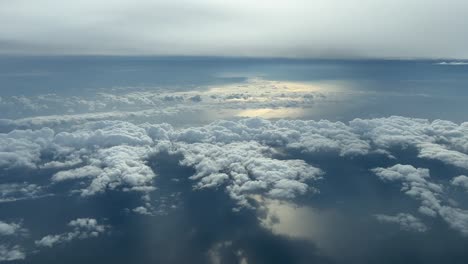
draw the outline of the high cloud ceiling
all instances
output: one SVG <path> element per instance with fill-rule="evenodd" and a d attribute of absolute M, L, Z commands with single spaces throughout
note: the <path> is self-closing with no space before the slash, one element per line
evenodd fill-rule
<path fill-rule="evenodd" d="M 383 1 L 361 0 L 341 1 L 337 0 L 249 1 L 245 0 L 227 1 L 204 0 L 198 1 L 103 0 L 99 2 L 88 0 L 70 2 L 54 0 L 18 0 L 14 1 L 0 1 L 0 53 L 13 54 L 118 54 L 189 55 L 303 57 L 437 57 L 468 58 L 466 47 L 468 43 L 466 12 L 468 4 L 465 0 L 408 0 Z"/>

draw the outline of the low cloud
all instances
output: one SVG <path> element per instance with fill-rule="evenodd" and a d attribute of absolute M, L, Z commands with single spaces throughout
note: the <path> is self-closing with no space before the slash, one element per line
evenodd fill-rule
<path fill-rule="evenodd" d="M 25 182 L 23 183 L 10 183 L 0 184 L 0 203 L 8 202 L 12 202 L 22 200 L 38 199 L 43 197 L 50 196 L 43 187 L 39 186 L 36 184 L 30 184 Z"/>
<path fill-rule="evenodd" d="M 181 112 L 189 112 L 202 110 L 211 111 L 222 108 L 243 115 L 242 111 L 246 109 L 294 109 L 300 107 L 310 107 L 319 102 L 342 99 L 343 95 L 336 85 L 323 83 L 313 84 L 296 82 L 274 81 L 257 78 L 251 78 L 243 82 L 211 87 L 205 86 L 187 91 L 169 91 L 158 88 L 132 87 L 123 87 L 118 93 L 107 90 L 89 95 L 75 96 L 68 96 L 53 94 L 25 96 L 8 96 L 0 97 L 0 110 L 3 114 L 0 120 L 0 129 L 6 131 L 16 128 L 35 128 L 43 126 L 55 126 L 72 125 L 89 121 L 142 119 L 154 121 L 155 117 L 162 118 L 175 115 Z"/>
<path fill-rule="evenodd" d="M 183 155 L 182 165 L 194 167 L 197 172 L 189 178 L 196 181 L 195 188 L 199 189 L 208 188 L 225 188 L 229 195 L 242 206 L 250 206 L 247 200 L 247 195 L 262 193 L 270 197 L 280 199 L 290 199 L 314 189 L 308 185 L 309 182 L 319 179 L 322 173 L 320 169 L 311 166 L 301 160 L 281 160 L 270 158 L 274 153 L 273 149 L 261 145 L 255 142 L 240 142 L 236 143 L 232 143 L 221 146 L 203 143 L 189 144 L 181 144 L 177 146 L 175 152 Z"/>
<path fill-rule="evenodd" d="M 13 222 L 9 223 L 1 221 L 0 222 L 0 261 L 6 261 L 21 260 L 26 258 L 26 254 L 23 248 L 19 245 L 12 245 L 11 243 L 5 242 L 9 240 L 2 237 L 19 237 L 24 236 L 28 231 L 24 228 L 23 228 L 21 223 L 15 223 Z"/>
<path fill-rule="evenodd" d="M 13 246 L 9 246 L 1 245 L 0 243 L 0 261 L 7 261 L 22 260 L 26 258 L 26 255 L 24 251 L 21 247 L 17 245 Z"/>
<path fill-rule="evenodd" d="M 0 134 L 0 168 L 17 168 L 19 167 L 35 169 L 37 164 L 41 159 L 41 150 L 45 149 L 54 136 L 54 131 L 49 128 L 45 128 L 38 130 L 15 130 L 6 134 Z"/>
<path fill-rule="evenodd" d="M 21 226 L 21 224 L 15 223 L 8 223 L 0 221 L 0 236 L 9 236 L 18 234 L 18 232 L 23 232 L 24 230 Z"/>
<path fill-rule="evenodd" d="M 401 191 L 407 195 L 421 202 L 421 206 L 419 208 L 419 212 L 424 215 L 432 217 L 440 216 L 452 229 L 459 231 L 463 235 L 468 236 L 468 211 L 450 206 L 447 199 L 442 185 L 431 182 L 429 170 L 424 168 L 416 168 L 410 165 L 397 164 L 391 167 L 385 168 L 376 168 L 372 170 L 379 178 L 385 181 L 396 182 L 402 182 L 402 187 Z"/>
<path fill-rule="evenodd" d="M 103 192 L 108 189 L 113 190 L 119 188 L 123 190 L 133 190 L 137 191 L 142 190 L 152 190 L 152 179 L 156 176 L 152 169 L 146 165 L 145 159 L 147 152 L 146 148 L 131 147 L 123 145 L 100 150 L 93 154 L 90 160 L 90 165 L 80 168 L 56 173 L 51 180 L 60 181 L 85 178 L 91 178 L 89 186 L 79 191 L 83 197 Z"/>
<path fill-rule="evenodd" d="M 428 229 L 426 225 L 418 218 L 410 214 L 404 213 L 400 213 L 394 216 L 379 214 L 375 215 L 376 219 L 381 222 L 386 223 L 394 223 L 399 225 L 402 230 L 412 231 L 417 232 L 426 232 Z"/>
<path fill-rule="evenodd" d="M 110 228 L 107 226 L 98 224 L 97 220 L 92 218 L 79 218 L 69 222 L 68 226 L 73 229 L 73 231 L 65 233 L 54 235 L 48 235 L 39 240 L 35 241 L 35 244 L 40 247 L 51 247 L 55 246 L 59 244 L 67 243 L 77 239 L 81 240 L 96 237 L 108 230 Z"/>
<path fill-rule="evenodd" d="M 138 214 L 145 215 L 152 215 L 152 214 L 147 208 L 143 206 L 139 206 L 139 207 L 134 208 L 132 211 Z"/>
<path fill-rule="evenodd" d="M 392 156 L 391 151 L 396 147 L 404 148 L 411 147 L 417 149 L 419 158 L 434 159 L 466 170 L 468 147 L 468 123 L 458 124 L 442 120 L 432 121 L 394 116 L 388 118 L 366 119 L 354 119 L 347 124 L 342 122 L 289 120 L 270 121 L 258 118 L 241 119 L 233 121 L 218 121 L 204 126 L 181 128 L 175 128 L 169 124 L 135 123 L 120 121 L 105 121 L 85 122 L 78 126 L 72 126 L 63 131 L 46 127 L 36 130 L 15 130 L 1 135 L 0 155 L 11 157 L 1 165 L 5 168 L 42 169 L 57 169 L 51 180 L 55 183 L 73 180 L 87 182 L 87 186 L 78 191 L 84 196 L 94 195 L 108 190 L 139 191 L 145 193 L 154 190 L 153 180 L 157 176 L 147 163 L 154 154 L 164 151 L 182 154 L 182 164 L 195 168 L 196 174 L 191 177 L 196 188 L 225 188 L 232 198 L 246 205 L 245 194 L 259 192 L 272 197 L 290 199 L 314 189 L 312 180 L 318 178 L 324 172 L 300 160 L 286 160 L 275 158 L 277 149 L 298 150 L 308 153 L 333 153 L 345 157 L 365 156 L 371 154 Z M 413 183 L 423 184 L 436 200 L 443 187 L 426 181 L 428 174 L 424 169 L 416 169 L 412 172 L 405 166 L 392 168 L 401 171 L 400 179 L 409 189 Z M 378 175 L 397 175 L 395 171 L 381 170 Z M 424 206 L 420 209 L 429 213 L 435 206 Z M 52 159 L 44 158 L 44 152 Z"/>
<path fill-rule="evenodd" d="M 451 184 L 455 186 L 458 186 L 462 188 L 466 191 L 468 192 L 468 176 L 462 175 L 455 177 L 451 180 Z"/>

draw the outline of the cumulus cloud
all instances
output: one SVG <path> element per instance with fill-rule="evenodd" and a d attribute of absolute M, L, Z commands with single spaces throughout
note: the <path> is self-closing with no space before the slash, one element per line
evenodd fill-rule
<path fill-rule="evenodd" d="M 426 232 L 428 228 L 427 227 L 420 219 L 410 214 L 404 213 L 400 213 L 394 216 L 379 214 L 375 215 L 376 219 L 381 222 L 388 223 L 394 223 L 399 225 L 401 229 L 409 231 L 420 232 Z"/>
<path fill-rule="evenodd" d="M 22 260 L 26 258 L 26 255 L 24 251 L 21 247 L 17 245 L 13 246 L 9 246 L 3 245 L 0 244 L 0 261 L 7 261 Z"/>
<path fill-rule="evenodd" d="M 451 165 L 466 168 L 466 164 L 468 149 L 468 123 L 456 124 L 452 122 L 444 120 L 434 120 L 433 122 L 423 119 L 418 119 L 395 116 L 387 118 L 365 119 L 355 119 L 350 122 L 350 126 L 354 132 L 360 135 L 362 139 L 371 140 L 376 147 L 386 149 L 397 146 L 404 147 L 414 147 L 419 150 L 419 158 L 436 159 Z"/>
<path fill-rule="evenodd" d="M 419 208 L 419 212 L 428 216 L 435 217 L 438 215 L 452 228 L 464 235 L 468 235 L 468 211 L 446 205 L 447 201 L 444 201 L 444 188 L 439 184 L 432 183 L 430 180 L 429 170 L 424 168 L 416 168 L 410 165 L 397 164 L 391 167 L 385 168 L 376 168 L 372 170 L 379 178 L 385 181 L 392 181 L 401 182 L 403 186 L 401 190 L 407 195 L 421 202 L 421 206 Z"/>
<path fill-rule="evenodd" d="M 190 143 L 230 143 L 240 141 L 255 141 L 272 146 L 294 148 L 309 152 L 332 151 L 344 156 L 365 155 L 371 152 L 388 153 L 389 149 L 396 146 L 405 147 L 413 147 L 419 150 L 419 157 L 429 159 L 436 159 L 451 165 L 466 168 L 466 164 L 468 149 L 468 123 L 456 124 L 450 121 L 438 120 L 431 122 L 427 120 L 394 116 L 387 118 L 365 119 L 354 119 L 347 124 L 340 122 L 322 121 L 282 120 L 273 122 L 257 118 L 234 121 L 218 121 L 208 125 L 175 130 L 171 126 L 160 124 L 144 124 L 138 126 L 128 122 L 116 121 L 104 121 L 92 122 L 84 121 L 78 130 L 59 132 L 54 136 L 54 131 L 49 128 L 42 128 L 38 130 L 17 130 L 4 134 L 0 134 L 0 140 L 4 142 L 0 154 L 6 157 L 3 166 L 23 166 L 34 167 L 39 160 L 40 151 L 52 143 L 56 145 L 71 148 L 84 148 L 92 146 L 107 147 L 123 144 L 134 145 L 149 145 L 154 140 L 163 140 L 180 141 Z M 79 163 L 79 157 L 74 157 L 66 161 L 70 164 Z M 52 163 L 47 166 L 61 165 Z M 164 133 L 159 135 L 154 133 Z"/>
<path fill-rule="evenodd" d="M 448 164 L 450 164 L 461 168 L 468 169 L 468 155 L 458 151 L 450 150 L 440 145 L 431 143 L 423 143 L 418 145 L 420 148 L 420 152 L 419 157 L 424 158 L 432 159 L 436 159 Z"/>
<path fill-rule="evenodd" d="M 195 187 L 199 189 L 208 188 L 225 188 L 229 195 L 242 206 L 249 206 L 246 195 L 262 193 L 273 198 L 282 199 L 290 199 L 314 189 L 309 186 L 308 182 L 319 178 L 323 171 L 310 165 L 301 160 L 285 160 L 273 159 L 274 150 L 268 147 L 263 146 L 256 142 L 248 141 L 232 143 L 220 146 L 205 143 L 185 144 L 178 145 L 176 152 L 181 153 L 184 157 L 181 162 L 182 165 L 193 167 L 197 172 L 189 178 L 196 181 Z"/>
<path fill-rule="evenodd" d="M 42 121 L 37 122 L 37 129 L 16 129 L 0 135 L 0 158 L 0 169 L 7 175 L 9 183 L 0 183 L 0 201 L 12 201 L 37 198 L 48 195 L 48 187 L 26 182 L 15 182 L 14 176 L 7 173 L 12 169 L 35 170 L 48 173 L 54 187 L 66 181 L 78 181 L 80 185 L 72 185 L 81 196 L 85 197 L 104 193 L 108 191 L 138 191 L 143 199 L 141 204 L 127 210 L 134 213 L 154 216 L 161 209 L 151 204 L 149 193 L 157 188 L 153 184 L 156 174 L 149 164 L 157 161 L 157 154 L 166 151 L 170 154 L 178 154 L 181 165 L 193 168 L 194 172 L 190 177 L 194 190 L 215 189 L 224 190 L 236 204 L 235 211 L 244 208 L 252 208 L 254 195 L 277 200 L 292 200 L 309 192 L 317 192 L 315 181 L 326 176 L 326 171 L 299 159 L 293 159 L 284 154 L 291 150 L 307 153 L 329 154 L 346 159 L 374 154 L 381 155 L 391 155 L 394 149 L 412 148 L 416 150 L 418 158 L 436 160 L 463 170 L 467 169 L 468 141 L 468 123 L 457 124 L 449 121 L 416 119 L 394 116 L 389 118 L 357 119 L 348 122 L 285 120 L 272 121 L 259 118 L 246 118 L 227 121 L 221 120 L 206 125 L 178 127 L 163 123 L 149 122 L 144 123 L 114 120 L 91 121 L 86 119 L 66 124 L 62 127 L 44 127 Z M 382 182 L 400 182 L 402 192 L 419 202 L 419 213 L 426 217 L 438 217 L 463 235 L 468 235 L 468 211 L 457 207 L 448 198 L 446 184 L 467 188 L 467 177 L 461 175 L 445 182 L 432 180 L 428 169 L 398 164 L 393 166 L 376 168 L 372 170 Z M 75 240 L 98 236 L 106 231 L 109 227 L 97 223 L 96 219 L 78 219 L 68 223 L 72 231 L 47 235 L 35 242 L 38 247 L 50 247 Z M 379 221 L 398 224 L 404 230 L 423 232 L 429 228 L 417 217 L 407 212 L 395 215 L 376 215 Z M 0 243 L 0 259 L 25 258 L 24 250 L 18 245 Z M 0 222 L 0 235 L 18 234 L 21 227 L 12 223 Z M 211 99 L 205 95 L 201 104 Z"/>
<path fill-rule="evenodd" d="M 412 147 L 416 149 L 420 158 L 439 160 L 450 165 L 466 169 L 468 148 L 468 123 L 458 124 L 442 120 L 432 121 L 394 116 L 388 118 L 366 119 L 354 119 L 347 124 L 342 122 L 290 120 L 271 121 L 259 118 L 251 118 L 228 121 L 217 121 L 204 126 L 176 128 L 168 124 L 143 123 L 139 124 L 122 121 L 103 121 L 85 122 L 78 126 L 70 126 L 66 130 L 46 128 L 35 130 L 16 130 L 0 135 L 0 139 L 4 144 L 0 146 L 1 154 L 11 158 L 1 163 L 5 167 L 51 169 L 56 170 L 51 179 L 54 183 L 71 180 L 89 183 L 86 187 L 78 191 L 85 197 L 109 190 L 137 191 L 148 192 L 154 190 L 153 180 L 156 175 L 147 164 L 149 157 L 165 149 L 183 156 L 182 164 L 196 168 L 196 174 L 191 177 L 196 188 L 223 188 L 238 202 L 246 204 L 246 194 L 258 192 L 277 198 L 289 199 L 313 189 L 308 180 L 317 178 L 321 173 L 319 169 L 311 166 L 300 160 L 284 160 L 275 158 L 275 149 L 295 149 L 311 153 L 334 153 L 344 157 L 363 156 L 373 153 L 382 153 L 388 156 L 394 147 Z M 435 203 L 440 203 L 438 196 L 442 193 L 442 186 L 428 181 L 429 173 L 424 169 L 412 169 L 402 165 L 391 170 L 379 169 L 374 170 L 383 179 L 400 178 L 392 180 L 402 181 L 407 192 L 415 197 L 426 197 L 420 209 L 427 214 L 437 214 Z M 431 201 L 426 198 L 432 196 L 433 204 L 425 205 Z"/>
<path fill-rule="evenodd" d="M 15 223 L 8 223 L 1 221 L 0 222 L 0 236 L 10 235 L 14 235 L 21 231 L 22 232 L 23 230 L 21 226 L 21 224 Z"/>
<path fill-rule="evenodd" d="M 25 168 L 36 168 L 36 163 L 40 162 L 41 158 L 41 150 L 47 146 L 54 136 L 54 131 L 49 128 L 43 128 L 39 130 L 17 130 L 4 134 L 0 134 L 0 168 L 16 168 L 20 167 Z"/>
<path fill-rule="evenodd" d="M 376 168 L 372 170 L 379 178 L 385 181 L 393 181 L 402 182 L 403 186 L 402 191 L 408 195 L 423 202 L 420 208 L 421 212 L 434 217 L 440 206 L 440 202 L 439 197 L 442 192 L 442 186 L 432 183 L 426 180 L 430 177 L 429 170 L 424 168 L 416 168 L 410 165 L 398 164 L 388 168 Z"/>
<path fill-rule="evenodd" d="M 0 162 L 0 167 L 9 168 L 20 168 L 29 169 L 36 168 L 51 169 L 62 169 L 53 175 L 52 181 L 57 182 L 74 179 L 91 178 L 90 186 L 80 191 L 84 196 L 98 193 L 108 189 L 115 189 L 119 187 L 126 190 L 151 190 L 152 180 L 155 176 L 154 172 L 145 164 L 145 158 L 149 152 L 148 148 L 153 142 L 144 129 L 127 122 L 118 122 L 105 121 L 101 122 L 91 122 L 72 132 L 56 132 L 49 128 L 43 128 L 39 130 L 17 130 L 4 134 L 0 134 L 0 156 L 4 157 Z M 36 185 L 4 184 L 0 185 L 1 197 L 4 201 L 38 197 L 42 188 Z M 44 152 L 52 153 L 54 160 L 42 159 Z M 70 170 L 66 167 L 76 167 Z"/>
<path fill-rule="evenodd" d="M 367 154 L 370 150 L 370 146 L 368 142 L 360 139 L 358 134 L 353 133 L 350 128 L 343 123 L 339 122 L 331 122 L 326 120 L 318 121 L 286 120 L 281 120 L 274 122 L 258 118 L 252 118 L 236 121 L 219 121 L 203 127 L 198 127 L 182 129 L 173 133 L 175 140 L 189 143 L 202 142 L 215 144 L 218 143 L 229 143 L 239 141 L 254 141 L 277 147 L 285 147 L 302 150 L 306 152 L 319 152 L 326 151 L 337 152 L 341 155 L 358 155 Z"/>
<path fill-rule="evenodd" d="M 21 246 L 17 245 L 12 245 L 8 243 L 4 243 L 4 239 L 1 239 L 0 246 L 0 261 L 9 261 L 25 259 L 26 255 L 24 250 Z M 0 238 L 3 236 L 21 236 L 23 235 L 28 231 L 24 228 L 23 228 L 21 223 L 9 223 L 0 221 Z"/>
<path fill-rule="evenodd" d="M 468 191 L 468 176 L 462 175 L 455 177 L 451 180 L 451 184 L 455 186 L 458 186 Z"/>
<path fill-rule="evenodd" d="M 341 122 L 333 122 L 326 120 L 316 121 L 310 120 L 306 121 L 298 120 L 281 120 L 274 122 L 258 118 L 244 119 L 237 121 L 220 121 L 201 127 L 188 128 L 172 132 L 172 139 L 189 143 L 197 142 L 216 143 L 229 143 L 244 140 L 251 140 L 272 146 L 278 146 L 298 149 L 308 152 L 337 152 L 342 156 L 365 155 L 371 152 L 386 153 L 392 148 L 397 146 L 404 147 L 413 147 L 419 150 L 419 158 L 437 159 L 448 164 L 465 168 L 468 149 L 468 123 L 456 124 L 450 121 L 438 120 L 431 122 L 427 120 L 393 116 L 388 118 L 364 119 L 357 119 L 350 121 L 348 125 Z"/>
<path fill-rule="evenodd" d="M 153 190 L 152 185 L 152 179 L 156 176 L 152 169 L 146 165 L 145 158 L 149 151 L 145 148 L 121 145 L 108 148 L 100 149 L 93 153 L 88 165 L 79 168 L 57 172 L 52 178 L 53 181 L 58 182 L 66 180 L 70 180 L 86 178 L 90 178 L 91 181 L 88 187 L 81 190 L 81 196 L 87 196 L 102 192 L 108 189 L 113 190 L 120 187 L 124 190 L 146 191 Z"/>
<path fill-rule="evenodd" d="M 92 218 L 79 218 L 69 222 L 67 226 L 72 227 L 73 231 L 65 233 L 54 235 L 48 235 L 39 240 L 35 241 L 35 244 L 40 247 L 52 247 L 58 244 L 67 243 L 77 239 L 81 239 L 79 240 L 90 238 L 97 237 L 104 232 L 110 228 L 105 225 L 98 224 L 97 220 Z"/>
<path fill-rule="evenodd" d="M 145 215 L 152 215 L 152 214 L 147 208 L 143 206 L 139 206 L 139 207 L 134 208 L 132 211 L 138 214 Z"/>
<path fill-rule="evenodd" d="M 96 177 L 100 175 L 102 171 L 102 169 L 98 167 L 90 165 L 89 165 L 77 168 L 68 170 L 60 171 L 54 174 L 52 178 L 52 181 L 57 182 L 59 182 L 67 180 L 79 179 L 89 177 L 94 178 L 92 177 Z"/>
<path fill-rule="evenodd" d="M 152 140 L 146 134 L 145 130 L 129 122 L 105 121 L 98 122 L 92 122 L 88 123 L 78 130 L 71 132 L 61 132 L 56 135 L 53 142 L 62 146 L 71 146 L 76 148 L 93 146 L 108 147 L 122 145 L 146 145 L 152 143 Z"/>

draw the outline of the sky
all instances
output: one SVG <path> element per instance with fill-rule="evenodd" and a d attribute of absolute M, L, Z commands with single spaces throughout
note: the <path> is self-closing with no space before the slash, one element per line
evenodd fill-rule
<path fill-rule="evenodd" d="M 468 59 L 466 47 L 468 43 L 468 22 L 465 18 L 468 2 L 461 0 L 396 0 L 392 1 L 374 0 L 314 0 L 268 1 L 228 0 L 224 1 L 206 0 L 195 1 L 187 0 L 172 1 L 162 0 L 153 1 L 147 0 L 107 0 L 97 1 L 19 0 L 15 1 L 0 0 L 0 54 L 69 55 L 154 55 L 227 56 L 315 58 L 437 58 Z"/>

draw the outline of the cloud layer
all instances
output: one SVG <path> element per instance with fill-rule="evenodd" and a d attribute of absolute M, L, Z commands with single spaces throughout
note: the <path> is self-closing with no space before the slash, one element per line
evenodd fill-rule
<path fill-rule="evenodd" d="M 36 130 L 15 130 L 1 135 L 0 155 L 7 158 L 0 165 L 3 169 L 21 168 L 26 169 L 56 169 L 50 180 L 54 183 L 73 180 L 87 182 L 87 187 L 78 190 L 82 196 L 94 195 L 109 190 L 136 191 L 149 192 L 154 190 L 153 180 L 156 175 L 147 163 L 153 156 L 162 151 L 183 154 L 181 164 L 192 167 L 197 171 L 191 178 L 196 188 L 216 188 L 224 186 L 233 198 L 244 204 L 246 195 L 260 190 L 272 197 L 289 199 L 313 189 L 307 183 L 323 174 L 320 169 L 307 164 L 301 160 L 283 160 L 274 156 L 282 156 L 275 151 L 281 149 L 297 150 L 308 153 L 333 153 L 344 157 L 365 156 L 371 154 L 384 155 L 392 158 L 391 149 L 412 147 L 417 150 L 420 158 L 437 160 L 462 169 L 467 169 L 468 127 L 466 123 L 458 124 L 441 120 L 431 121 L 394 116 L 389 118 L 369 119 L 356 119 L 346 123 L 323 120 L 319 121 L 281 120 L 274 122 L 258 118 L 242 119 L 235 121 L 218 121 L 201 127 L 175 128 L 168 124 L 137 124 L 121 121 L 107 121 L 85 122 L 66 131 L 56 131 L 47 127 Z M 394 167 L 405 171 L 400 175 L 388 170 L 377 171 L 381 176 L 396 177 L 406 184 L 419 183 L 427 177 L 428 172 L 421 168 L 409 173 L 406 166 Z M 426 189 L 436 192 L 441 192 L 431 183 L 427 183 Z M 11 185 L 12 190 L 3 190 L 5 196 L 18 186 Z"/>
<path fill-rule="evenodd" d="M 457 29 L 468 27 L 463 12 L 468 8 L 466 1 L 458 0 L 440 1 L 434 0 L 429 2 L 420 0 L 402 1 L 354 1 L 323 0 L 310 2 L 305 0 L 283 1 L 216 1 L 210 0 L 196 1 L 186 0 L 176 2 L 143 0 L 137 5 L 128 0 L 82 1 L 70 4 L 55 0 L 26 1 L 0 2 L 0 25 L 0 49 L 0 53 L 54 54 L 131 54 L 186 55 L 262 56 L 287 57 L 442 57 L 468 58 L 466 51 L 467 36 Z M 59 34 L 61 39 L 50 38 Z"/>
<path fill-rule="evenodd" d="M 140 204 L 134 204 L 122 211 L 150 216 L 158 215 L 158 207 L 152 204 L 151 193 L 159 187 L 155 183 L 157 175 L 153 167 L 163 152 L 178 158 L 180 166 L 192 168 L 193 172 L 187 179 L 194 192 L 202 192 L 209 189 L 225 192 L 233 202 L 233 210 L 238 211 L 254 209 L 261 210 L 260 197 L 277 201 L 286 201 L 292 204 L 306 194 L 320 195 L 318 180 L 327 180 L 327 170 L 321 168 L 321 163 L 302 159 L 302 155 L 310 157 L 327 155 L 341 160 L 364 159 L 375 156 L 393 165 L 370 169 L 385 184 L 398 183 L 406 196 L 419 204 L 416 212 L 377 212 L 376 219 L 381 222 L 398 224 L 402 230 L 421 232 L 427 232 L 433 228 L 431 219 L 439 219 L 450 228 L 464 236 L 468 236 L 468 211 L 456 203 L 449 190 L 459 188 L 466 189 L 467 177 L 458 172 L 467 170 L 468 142 L 468 123 L 459 124 L 443 120 L 427 120 L 393 116 L 387 118 L 357 119 L 347 122 L 288 120 L 271 121 L 259 118 L 244 118 L 217 121 L 206 125 L 179 127 L 164 123 L 143 123 L 114 120 L 102 120 L 98 121 L 80 120 L 75 123 L 57 127 L 35 126 L 14 129 L 0 135 L 0 156 L 5 158 L 0 163 L 0 169 L 5 181 L 0 184 L 0 198 L 2 202 L 14 202 L 19 200 L 36 199 L 54 194 L 54 186 L 65 186 L 65 191 L 79 199 L 97 198 L 109 192 L 132 192 L 141 197 Z M 75 240 L 98 236 L 108 230 L 108 226 L 100 224 L 94 218 L 80 218 L 68 223 L 72 231 L 35 238 L 35 246 L 40 247 L 50 247 Z M 414 151 L 416 160 L 426 162 L 434 160 L 457 172 L 436 181 L 428 168 L 404 164 L 398 153 L 408 149 Z M 16 243 L 0 244 L 0 258 L 4 260 L 25 258 L 27 252 Z M 22 230 L 21 223 L 0 222 L 0 236 L 19 236 Z M 46 175 L 46 183 L 37 183 L 33 177 L 16 180 L 12 171 L 25 175 L 40 173 Z M 303 153 L 293 157 L 291 153 Z"/>

